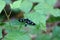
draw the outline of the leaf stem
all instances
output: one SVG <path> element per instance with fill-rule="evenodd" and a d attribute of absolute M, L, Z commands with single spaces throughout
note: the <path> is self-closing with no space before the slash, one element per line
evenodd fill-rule
<path fill-rule="evenodd" d="M 7 18 L 7 20 L 10 21 L 10 16 L 12 11 L 10 11 L 9 15 L 4 8 L 4 10 L 5 14 Z M 11 28 L 12 31 L 11 23 L 9 22 L 9 24 Z"/>

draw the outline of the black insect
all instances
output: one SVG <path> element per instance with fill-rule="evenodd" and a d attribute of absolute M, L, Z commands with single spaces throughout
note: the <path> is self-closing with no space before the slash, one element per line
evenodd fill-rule
<path fill-rule="evenodd" d="M 18 22 L 19 21 L 20 22 L 24 22 L 26 20 L 23 18 L 19 18 Z"/>
<path fill-rule="evenodd" d="M 37 25 L 35 23 L 28 19 L 21 18 L 20 17 L 19 22 L 23 22 L 30 25 Z"/>

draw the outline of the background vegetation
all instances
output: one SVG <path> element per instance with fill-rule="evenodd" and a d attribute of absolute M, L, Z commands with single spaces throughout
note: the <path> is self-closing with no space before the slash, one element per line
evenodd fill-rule
<path fill-rule="evenodd" d="M 0 0 L 0 40 L 60 40 L 60 1 L 58 0 Z M 28 19 L 35 23 L 37 25 L 31 25 L 27 24 L 27 27 L 25 24 L 27 23 L 23 22 L 21 22 L 17 21 L 21 18 Z"/>

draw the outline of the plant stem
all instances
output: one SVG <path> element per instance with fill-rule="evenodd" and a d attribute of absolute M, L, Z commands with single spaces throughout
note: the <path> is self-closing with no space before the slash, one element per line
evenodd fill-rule
<path fill-rule="evenodd" d="M 9 16 L 7 13 L 5 9 L 4 10 L 5 14 L 7 18 L 7 20 L 10 21 L 10 20 L 11 10 L 9 14 Z M 10 28 L 11 26 L 11 32 L 12 30 L 11 23 L 9 22 Z"/>

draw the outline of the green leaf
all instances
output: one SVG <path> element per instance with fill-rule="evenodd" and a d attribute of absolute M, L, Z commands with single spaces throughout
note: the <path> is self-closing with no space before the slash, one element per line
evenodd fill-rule
<path fill-rule="evenodd" d="M 5 1 L 6 4 L 9 4 L 13 2 L 10 0 L 6 1 L 8 0 L 2 0 Z"/>
<path fill-rule="evenodd" d="M 40 2 L 40 3 L 45 1 L 43 0 L 29 0 L 27 1 L 34 2 Z"/>
<path fill-rule="evenodd" d="M 29 12 L 32 7 L 32 3 L 28 1 L 24 1 L 21 3 L 20 10 L 21 10 L 25 12 L 25 13 Z"/>
<path fill-rule="evenodd" d="M 36 40 L 51 40 L 51 36 L 48 34 L 44 34 L 42 33 L 38 35 L 37 36 Z"/>
<path fill-rule="evenodd" d="M 46 28 L 46 15 L 45 15 L 38 13 L 34 12 L 34 13 L 25 14 L 25 18 L 27 18 L 35 23 L 36 25 L 41 24 L 40 26 L 44 31 Z"/>
<path fill-rule="evenodd" d="M 60 10 L 58 9 L 51 9 L 50 14 L 56 17 L 60 16 Z"/>
<path fill-rule="evenodd" d="M 59 26 L 55 26 L 52 33 L 53 33 L 53 37 L 59 37 L 60 39 L 60 27 Z"/>
<path fill-rule="evenodd" d="M 49 13 L 52 8 L 52 6 L 51 6 L 46 3 L 41 3 L 37 5 L 34 9 L 35 11 L 41 14 L 49 14 Z"/>
<path fill-rule="evenodd" d="M 47 22 L 50 23 L 56 22 L 60 21 L 60 17 L 55 17 L 57 16 L 53 17 L 55 16 L 50 16 L 50 18 L 48 18 Z"/>
<path fill-rule="evenodd" d="M 16 1 L 12 4 L 10 4 L 11 8 L 11 9 L 16 10 L 18 10 L 20 8 L 22 0 L 18 0 L 20 1 Z"/>
<path fill-rule="evenodd" d="M 4 39 L 5 40 L 31 40 L 30 36 L 26 34 L 23 34 L 19 32 L 10 32 L 12 33 L 8 33 Z"/>
<path fill-rule="evenodd" d="M 54 6 L 57 1 L 58 0 L 45 0 L 46 3 L 52 6 Z"/>
<path fill-rule="evenodd" d="M 0 26 L 3 26 L 5 23 L 4 22 L 0 22 Z"/>
<path fill-rule="evenodd" d="M 23 27 L 19 30 L 22 32 L 24 32 L 28 34 L 36 34 L 37 32 L 36 28 L 37 29 L 36 27 L 38 26 L 27 25 L 27 27 Z"/>
<path fill-rule="evenodd" d="M 4 8 L 6 4 L 4 1 L 0 1 L 0 14 L 1 12 Z"/>
<path fill-rule="evenodd" d="M 15 31 L 19 30 L 22 26 L 23 25 L 25 24 L 21 24 L 18 20 L 9 20 L 11 21 L 7 21 L 4 26 L 5 28 L 10 30 Z"/>
<path fill-rule="evenodd" d="M 53 40 L 60 40 L 60 38 L 53 38 Z"/>

